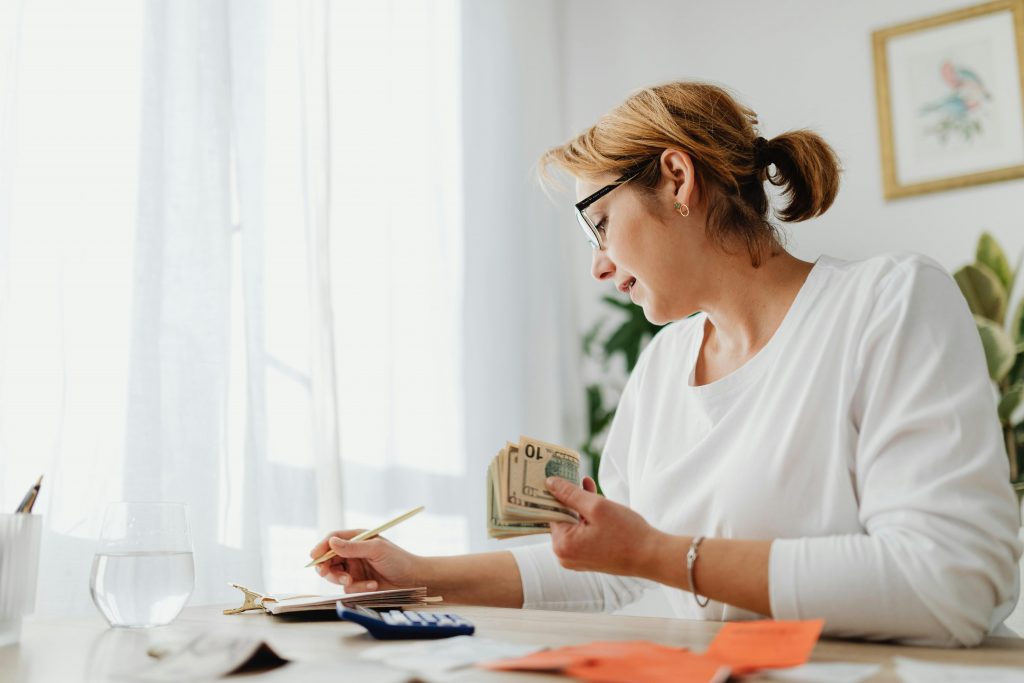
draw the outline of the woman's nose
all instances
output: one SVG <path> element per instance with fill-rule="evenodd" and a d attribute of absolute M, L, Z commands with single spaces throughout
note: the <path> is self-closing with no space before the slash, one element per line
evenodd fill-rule
<path fill-rule="evenodd" d="M 593 277 L 599 281 L 610 278 L 615 274 L 615 267 L 605 250 L 593 249 L 592 267 L 591 272 Z"/>

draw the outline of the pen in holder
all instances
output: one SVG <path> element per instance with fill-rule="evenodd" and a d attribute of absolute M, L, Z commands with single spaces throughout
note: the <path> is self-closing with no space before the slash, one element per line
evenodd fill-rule
<path fill-rule="evenodd" d="M 32 612 L 34 607 L 38 573 L 40 541 L 42 528 L 42 515 L 16 513 L 12 514 L 0 514 L 0 646 L 17 643 L 20 637 L 22 618 Z"/>

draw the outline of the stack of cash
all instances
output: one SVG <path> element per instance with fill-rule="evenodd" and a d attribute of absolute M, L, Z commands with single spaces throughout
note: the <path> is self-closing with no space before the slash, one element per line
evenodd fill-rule
<path fill-rule="evenodd" d="M 488 531 L 491 538 L 505 538 L 549 532 L 549 523 L 554 521 L 571 522 L 579 521 L 576 513 L 561 505 L 546 489 L 545 481 L 548 476 L 558 476 L 580 485 L 580 457 L 578 453 L 567 448 L 522 436 L 518 444 L 508 443 L 492 461 L 488 469 L 487 495 L 488 503 Z"/>

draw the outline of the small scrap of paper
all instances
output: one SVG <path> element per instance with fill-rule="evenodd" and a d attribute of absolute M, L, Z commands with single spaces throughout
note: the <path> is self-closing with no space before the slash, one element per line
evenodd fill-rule
<path fill-rule="evenodd" d="M 541 649 L 541 646 L 505 642 L 466 635 L 437 640 L 380 645 L 360 652 L 360 658 L 412 672 L 444 672 L 499 658 L 521 657 Z"/>
<path fill-rule="evenodd" d="M 981 680 L 987 683 L 1024 683 L 1024 668 L 1015 668 L 942 664 L 895 656 L 894 661 L 897 673 L 904 683 L 976 683 Z"/>
<path fill-rule="evenodd" d="M 156 649 L 152 652 L 157 658 L 150 664 L 132 672 L 130 678 L 148 683 L 174 683 L 215 679 L 228 674 L 246 671 L 267 671 L 286 664 L 287 660 L 283 659 L 266 643 L 260 639 L 240 637 L 229 637 L 213 634 L 203 634 L 193 639 L 181 648 L 168 650 Z"/>
<path fill-rule="evenodd" d="M 761 674 L 773 681 L 783 681 L 787 683 L 861 683 L 874 675 L 881 669 L 881 665 L 832 662 L 812 662 L 794 668 L 770 670 Z"/>

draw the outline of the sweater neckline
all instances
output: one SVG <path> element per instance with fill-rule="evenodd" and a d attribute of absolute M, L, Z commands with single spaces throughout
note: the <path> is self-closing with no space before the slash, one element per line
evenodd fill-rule
<path fill-rule="evenodd" d="M 738 368 L 723 377 L 708 384 L 698 386 L 694 384 L 697 359 L 704 340 L 707 321 L 706 313 L 701 312 L 698 317 L 697 332 L 688 362 L 687 389 L 700 398 L 711 399 L 732 393 L 748 386 L 756 379 L 786 345 L 789 338 L 795 333 L 821 286 L 824 257 L 819 257 L 813 265 L 778 327 L 765 345 L 751 358 Z"/>

